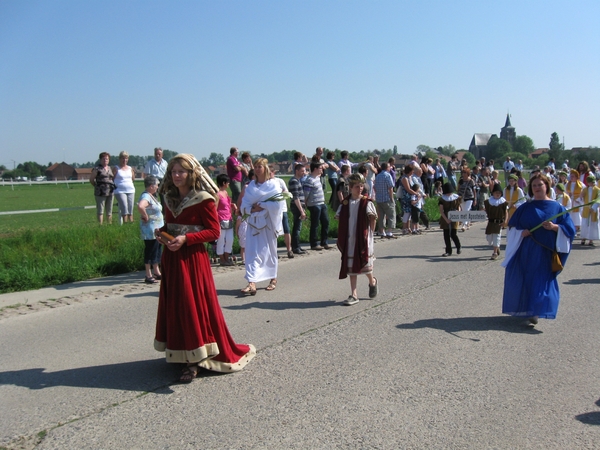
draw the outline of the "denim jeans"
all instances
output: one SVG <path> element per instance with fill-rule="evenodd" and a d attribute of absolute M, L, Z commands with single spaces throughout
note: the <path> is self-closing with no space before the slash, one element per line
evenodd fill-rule
<path fill-rule="evenodd" d="M 294 203 L 291 203 L 290 209 L 293 215 L 293 220 L 291 238 L 291 244 L 292 250 L 296 250 L 300 248 L 300 234 L 302 227 L 302 223 L 301 216 L 300 212 Z"/>
<path fill-rule="evenodd" d="M 327 243 L 329 223 L 328 209 L 327 204 L 322 204 L 308 207 L 310 214 L 311 225 L 310 226 L 310 243 L 311 247 L 319 246 L 317 235 L 318 226 L 321 225 L 321 238 L 320 242 L 322 246 Z"/>

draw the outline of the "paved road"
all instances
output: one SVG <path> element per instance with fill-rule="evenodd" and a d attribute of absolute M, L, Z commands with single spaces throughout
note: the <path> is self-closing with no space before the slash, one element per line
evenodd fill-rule
<path fill-rule="evenodd" d="M 218 270 L 215 277 L 228 327 L 237 341 L 254 343 L 259 355 L 241 373 L 217 376 L 206 373 L 189 385 L 171 385 L 178 373 L 152 346 L 158 288 L 143 285 L 139 274 L 114 280 L 101 280 L 23 295 L 36 307 L 11 308 L 11 313 L 0 317 L 0 341 L 4 344 L 0 356 L 0 446 L 32 448 L 65 449 L 98 448 L 505 448 L 600 448 L 600 343 L 599 250 L 575 247 L 565 271 L 560 275 L 562 298 L 557 321 L 543 321 L 533 330 L 500 313 L 503 272 L 498 261 L 490 261 L 482 226 L 460 234 L 464 247 L 463 255 L 442 259 L 442 232 L 376 243 L 376 270 L 381 292 L 376 300 L 367 300 L 366 277 L 359 286 L 360 304 L 348 308 L 340 304 L 349 293 L 348 280 L 338 280 L 339 253 L 332 251 L 281 261 L 279 283 L 275 292 L 260 290 L 255 297 L 239 298 L 238 291 L 244 284 L 241 269 Z M 16 295 L 0 297 L 0 305 L 19 302 Z"/>

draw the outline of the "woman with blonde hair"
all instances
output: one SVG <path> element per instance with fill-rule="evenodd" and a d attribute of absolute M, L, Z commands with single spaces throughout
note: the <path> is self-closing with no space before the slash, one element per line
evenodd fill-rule
<path fill-rule="evenodd" d="M 217 187 L 192 154 L 179 154 L 170 160 L 161 188 L 165 204 L 165 226 L 155 230 L 155 235 L 166 248 L 162 256 L 162 273 L 154 348 L 159 351 L 165 351 L 167 362 L 187 364 L 179 382 L 189 383 L 197 376 L 199 367 L 213 371 L 227 373 L 241 370 L 255 355 L 255 349 L 252 345 L 236 344 L 229 332 L 220 307 L 205 243 L 216 240 L 221 232 L 216 207 Z"/>
<path fill-rule="evenodd" d="M 256 295 L 256 283 L 266 280 L 270 280 L 266 290 L 271 292 L 276 288 L 277 282 L 278 259 L 277 254 L 277 237 L 283 233 L 282 220 L 283 204 L 275 198 L 281 197 L 282 189 L 279 183 L 275 180 L 270 178 L 270 172 L 267 159 L 259 158 L 254 161 L 254 178 L 247 186 L 241 204 L 240 211 L 244 216 L 248 216 L 247 221 L 245 256 L 246 279 L 248 283 L 247 287 L 241 290 L 243 294 Z"/>

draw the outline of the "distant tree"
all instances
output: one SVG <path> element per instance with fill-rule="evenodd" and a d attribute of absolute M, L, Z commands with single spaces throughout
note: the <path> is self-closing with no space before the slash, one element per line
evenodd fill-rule
<path fill-rule="evenodd" d="M 167 162 L 168 161 L 178 154 L 178 152 L 172 151 L 167 149 L 163 149 L 163 160 L 164 158 Z M 154 157 L 153 154 L 149 159 Z"/>
<path fill-rule="evenodd" d="M 463 157 L 467 162 L 469 167 L 472 167 L 475 163 L 475 159 L 474 155 L 470 152 L 466 151 L 468 152 L 465 152 Z"/>
<path fill-rule="evenodd" d="M 212 152 L 208 158 L 203 158 L 198 162 L 200 162 L 202 166 L 206 167 L 211 166 L 217 167 L 217 166 L 225 164 L 226 161 L 224 156 L 220 153 Z M 164 155 L 164 150 L 163 153 Z"/>
<path fill-rule="evenodd" d="M 532 139 L 525 135 L 520 135 L 516 137 L 514 148 L 514 152 L 524 155 L 525 158 L 535 151 L 535 147 Z"/>
<path fill-rule="evenodd" d="M 6 166 L 2 165 L 0 165 L 0 170 L 4 171 L 7 170 Z"/>
<path fill-rule="evenodd" d="M 398 154 L 397 147 L 395 144 L 393 147 L 393 153 L 392 153 L 394 156 Z"/>
<path fill-rule="evenodd" d="M 497 161 L 501 161 L 505 155 L 513 151 L 512 147 L 509 142 L 502 139 L 500 139 L 496 136 L 492 136 L 487 144 L 487 155 L 486 157 L 488 161 L 491 159 Z"/>
<path fill-rule="evenodd" d="M 560 139 L 557 133 L 553 131 L 549 144 L 549 158 L 555 158 L 558 162 L 563 155 L 562 154 L 564 150 L 563 144 L 560 143 Z"/>

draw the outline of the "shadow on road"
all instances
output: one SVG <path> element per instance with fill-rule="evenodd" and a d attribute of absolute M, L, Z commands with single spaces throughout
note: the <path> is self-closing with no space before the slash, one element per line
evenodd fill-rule
<path fill-rule="evenodd" d="M 276 310 L 299 309 L 303 309 L 324 308 L 341 305 L 341 303 L 330 300 L 325 301 L 309 302 L 267 302 L 260 302 L 256 301 L 251 303 L 247 303 L 239 305 L 222 306 L 223 309 L 238 310 L 246 310 L 255 308 L 259 309 Z M 256 295 L 260 295 L 260 291 L 259 293 Z"/>
<path fill-rule="evenodd" d="M 592 425 L 600 425 L 600 411 L 593 411 L 595 412 L 590 412 L 582 414 L 575 416 L 576 420 L 577 420 L 585 424 Z M 599 400 L 594 403 L 600 407 L 600 398 Z"/>
<path fill-rule="evenodd" d="M 456 333 L 465 331 L 469 332 L 488 331 L 500 331 L 512 333 L 541 334 L 540 330 L 524 325 L 524 318 L 513 317 L 509 316 L 493 316 L 491 317 L 467 317 L 444 319 L 439 318 L 419 320 L 412 323 L 401 324 L 397 325 L 397 329 L 414 329 L 429 328 L 441 330 L 461 339 L 467 339 L 478 343 L 481 339 L 465 338 L 458 335 Z"/>
<path fill-rule="evenodd" d="M 172 364 L 166 364 L 164 358 L 156 359 L 78 368 L 46 373 L 44 368 L 25 369 L 21 370 L 0 372 L 0 385 L 12 385 L 25 387 L 34 390 L 60 386 L 64 386 L 146 392 L 153 391 L 160 393 L 171 393 L 170 388 L 155 390 L 170 384 L 175 378 Z"/>
<path fill-rule="evenodd" d="M 592 279 L 594 278 L 590 279 L 572 279 L 568 281 L 563 282 L 563 284 L 577 285 L 586 284 L 600 284 L 600 278 Z"/>

